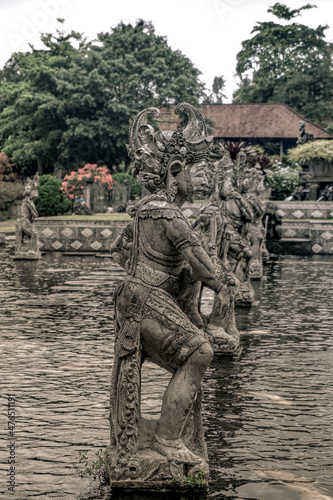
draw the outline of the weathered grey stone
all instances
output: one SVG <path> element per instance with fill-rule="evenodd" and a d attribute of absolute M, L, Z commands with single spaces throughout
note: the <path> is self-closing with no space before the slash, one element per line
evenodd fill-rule
<path fill-rule="evenodd" d="M 102 219 L 98 220 L 93 220 L 89 217 L 78 220 L 69 218 L 61 219 L 38 218 L 35 223 L 38 233 L 39 240 L 41 244 L 41 250 L 46 252 L 59 251 L 63 253 L 104 253 L 109 252 L 112 241 L 117 237 L 128 223 L 128 221 L 119 221 Z"/>
<path fill-rule="evenodd" d="M 16 243 L 14 259 L 17 260 L 23 259 L 24 260 L 38 260 L 42 258 L 39 248 L 38 233 L 34 224 L 34 221 L 38 214 L 33 200 L 38 196 L 39 178 L 37 173 L 33 179 L 34 180 L 29 179 L 26 184 L 22 202 L 20 215 L 16 222 Z"/>
<path fill-rule="evenodd" d="M 183 479 L 194 474 L 200 469 L 208 477 L 207 453 L 202 429 L 201 414 L 201 380 L 214 354 L 204 331 L 199 329 L 182 308 L 182 300 L 190 288 L 202 282 L 218 294 L 223 286 L 213 263 L 195 235 L 189 222 L 179 209 L 186 200 L 191 202 L 195 188 L 201 185 L 212 138 L 207 137 L 205 124 L 200 112 L 188 104 L 182 103 L 175 109 L 186 112 L 189 120 L 185 129 L 172 134 L 157 132 L 147 124 L 147 116 L 159 114 L 154 107 L 143 111 L 134 119 L 130 133 L 129 154 L 134 164 L 134 173 L 150 193 L 131 208 L 130 213 L 134 220 L 112 244 L 111 252 L 117 262 L 127 270 L 128 276 L 115 290 L 115 362 L 113 368 L 111 387 L 111 439 L 109 468 L 111 487 L 149 488 L 149 483 L 166 488 L 173 477 Z M 147 422 L 140 416 L 140 380 L 141 362 L 148 358 L 173 374 L 164 396 L 159 420 Z"/>

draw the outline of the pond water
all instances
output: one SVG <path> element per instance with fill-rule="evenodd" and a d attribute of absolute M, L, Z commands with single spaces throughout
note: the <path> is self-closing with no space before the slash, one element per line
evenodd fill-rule
<path fill-rule="evenodd" d="M 234 359 L 222 358 L 214 360 L 207 372 L 204 384 L 204 423 L 211 470 L 211 483 L 208 499 L 311 500 L 333 498 L 333 393 L 332 386 L 333 364 L 333 258 L 317 257 L 284 257 L 266 265 L 264 279 L 255 283 L 258 305 L 249 309 L 237 310 L 237 323 L 242 332 L 242 354 Z M 109 381 L 113 355 L 113 325 L 112 292 L 123 271 L 108 258 L 64 256 L 56 253 L 46 255 L 39 262 L 13 261 L 13 244 L 0 247 L 1 403 L 1 498 L 29 499 L 76 499 L 88 486 L 92 479 L 73 476 L 74 466 L 83 450 L 88 450 L 88 460 L 95 460 L 95 453 L 109 442 L 108 410 L 109 402 Z M 148 363 L 143 373 L 143 413 L 151 415 L 157 414 L 168 375 Z M 7 489 L 10 452 L 15 453 L 15 493 Z M 15 428 L 8 418 L 8 394 L 12 396 L 10 410 L 15 411 Z"/>

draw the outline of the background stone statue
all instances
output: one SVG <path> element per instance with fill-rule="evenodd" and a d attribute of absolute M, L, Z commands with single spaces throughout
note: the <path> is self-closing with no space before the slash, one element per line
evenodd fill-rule
<path fill-rule="evenodd" d="M 210 314 L 203 317 L 205 331 L 209 336 L 214 349 L 215 354 L 233 355 L 239 352 L 240 336 L 236 325 L 235 314 L 234 298 L 237 288 L 240 284 L 230 267 L 227 257 L 230 235 L 220 214 L 219 208 L 216 202 L 216 198 L 213 193 L 209 202 L 204 208 L 194 224 L 195 230 L 199 236 L 203 246 L 211 258 L 215 265 L 217 275 L 222 285 L 220 292 L 214 294 L 214 298 L 212 310 Z M 199 312 L 200 310 L 200 301 L 201 297 L 199 295 Z"/>
<path fill-rule="evenodd" d="M 245 201 L 248 203 L 253 215 L 252 219 L 244 226 L 243 234 L 249 242 L 252 255 L 249 262 L 249 277 L 252 279 L 261 279 L 263 275 L 263 254 L 265 234 L 265 229 L 263 223 L 263 218 L 265 211 L 265 205 L 260 199 L 257 193 L 257 188 L 255 185 L 260 179 L 254 166 L 250 168 L 245 168 L 239 179 L 239 189 Z"/>
<path fill-rule="evenodd" d="M 35 218 L 39 216 L 35 206 L 34 201 L 38 196 L 39 180 L 38 174 L 36 174 L 32 180 L 30 179 L 26 182 L 25 189 L 23 193 L 23 201 L 21 207 L 20 215 L 16 222 L 16 242 L 14 259 L 22 259 L 37 260 L 42 258 L 38 243 L 38 234 L 34 222 Z"/>
<path fill-rule="evenodd" d="M 305 122 L 301 120 L 299 122 L 299 136 L 296 142 L 298 144 L 303 144 L 307 142 L 315 140 L 314 139 L 314 137 L 312 133 L 306 131 L 305 126 Z"/>
<path fill-rule="evenodd" d="M 228 238 L 222 235 L 221 242 L 221 254 L 227 253 L 228 262 L 232 271 L 240 283 L 237 289 L 235 297 L 235 302 L 243 305 L 251 305 L 254 300 L 254 292 L 250 280 L 249 267 L 250 261 L 253 256 L 251 248 L 251 244 L 247 236 L 247 225 L 252 222 L 254 216 L 252 208 L 248 201 L 244 197 L 237 188 L 237 181 L 240 171 L 235 169 L 232 161 L 228 163 L 222 160 L 217 165 L 217 201 L 219 206 L 225 232 L 228 234 Z M 227 250 L 224 248 L 227 244 Z"/>
<path fill-rule="evenodd" d="M 191 105 L 183 103 L 176 107 L 176 112 L 184 111 L 188 117 L 188 124 L 182 132 L 157 132 L 146 122 L 149 115 L 160 115 L 154 107 L 139 113 L 132 123 L 128 151 L 133 163 L 134 174 L 150 193 L 129 209 L 134 220 L 112 244 L 111 254 L 127 271 L 127 277 L 115 290 L 115 357 L 111 385 L 111 415 L 110 478 L 113 485 L 118 481 L 168 481 L 173 477 L 184 478 L 202 469 L 208 476 L 207 453 L 202 429 L 201 412 L 201 383 L 203 375 L 213 356 L 213 351 L 203 331 L 194 324 L 181 308 L 181 299 L 195 283 L 201 282 L 218 294 L 222 286 L 215 273 L 215 267 L 180 208 L 185 201 L 192 202 L 194 189 L 201 184 L 201 178 L 213 137 L 207 137 L 206 127 L 201 113 Z M 141 364 L 147 358 L 171 373 L 171 379 L 163 398 L 161 414 L 158 421 L 145 421 L 140 414 L 140 376 Z"/>

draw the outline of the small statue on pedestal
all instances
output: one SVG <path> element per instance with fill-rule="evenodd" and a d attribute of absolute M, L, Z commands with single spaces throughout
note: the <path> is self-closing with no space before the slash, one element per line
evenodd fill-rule
<path fill-rule="evenodd" d="M 301 120 L 299 122 L 299 136 L 296 142 L 296 144 L 304 144 L 310 141 L 314 141 L 314 137 L 312 133 L 306 131 L 305 126 L 305 122 Z"/>
<path fill-rule="evenodd" d="M 211 145 L 212 137 L 207 137 L 206 127 L 201 113 L 191 105 L 183 103 L 174 108 L 176 112 L 186 112 L 189 122 L 183 131 L 171 132 L 156 131 L 146 122 L 149 115 L 159 116 L 158 109 L 150 108 L 139 113 L 132 123 L 128 151 L 134 166 L 134 174 L 150 193 L 130 209 L 133 221 L 113 243 L 111 249 L 112 256 L 127 270 L 127 277 L 116 289 L 114 298 L 115 308 L 115 357 L 111 385 L 111 439 L 109 467 L 111 486 L 136 489 L 146 481 L 166 488 L 172 478 L 184 479 L 200 471 L 208 478 L 207 452 L 202 429 L 201 410 L 201 384 L 203 376 L 213 357 L 213 351 L 203 331 L 196 327 L 180 306 L 182 298 L 195 283 L 202 282 L 217 293 L 221 290 L 222 285 L 215 275 L 215 267 L 180 208 L 185 201 L 191 202 L 195 187 L 202 182 L 201 176 Z M 173 375 L 165 392 L 159 421 L 144 420 L 140 414 L 141 365 L 146 358 L 164 368 Z"/>
<path fill-rule="evenodd" d="M 33 221 L 39 216 L 35 206 L 34 201 L 38 196 L 39 180 L 38 172 L 31 181 L 30 179 L 26 182 L 25 189 L 23 193 L 23 201 L 21 207 L 21 212 L 16 222 L 16 242 L 14 258 L 16 260 L 38 260 L 42 258 L 38 243 L 38 234 Z"/>

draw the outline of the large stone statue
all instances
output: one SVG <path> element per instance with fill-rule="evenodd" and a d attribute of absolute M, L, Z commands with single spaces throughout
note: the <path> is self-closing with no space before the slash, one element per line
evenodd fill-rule
<path fill-rule="evenodd" d="M 213 358 L 213 351 L 203 331 L 196 327 L 179 305 L 189 287 L 199 281 L 219 294 L 222 286 L 215 274 L 215 267 L 180 208 L 185 201 L 192 201 L 193 189 L 201 184 L 212 138 L 207 136 L 205 124 L 201 113 L 190 105 L 183 103 L 174 108 L 176 112 L 184 111 L 188 117 L 188 124 L 182 132 L 157 132 L 146 122 L 149 115 L 160 115 L 154 107 L 140 112 L 132 123 L 128 151 L 134 166 L 134 174 L 150 193 L 131 208 L 132 222 L 114 242 L 111 249 L 112 255 L 127 271 L 127 277 L 116 289 L 114 298 L 115 310 L 115 357 L 111 385 L 111 413 L 110 480 L 114 488 L 123 480 L 129 487 L 139 481 L 151 481 L 169 485 L 172 477 L 183 478 L 190 476 L 200 469 L 208 474 L 207 455 L 201 420 L 201 384 L 204 373 Z M 141 364 L 146 358 L 170 372 L 172 376 L 164 395 L 159 421 L 146 421 L 140 415 L 140 376 Z"/>
<path fill-rule="evenodd" d="M 23 201 L 21 207 L 21 212 L 16 222 L 16 242 L 14 259 L 18 259 L 37 260 L 42 258 L 38 243 L 38 234 L 34 222 L 35 218 L 39 216 L 34 203 L 34 199 L 38 197 L 39 177 L 37 173 L 33 179 L 29 179 L 26 183 L 24 192 L 23 193 Z"/>

